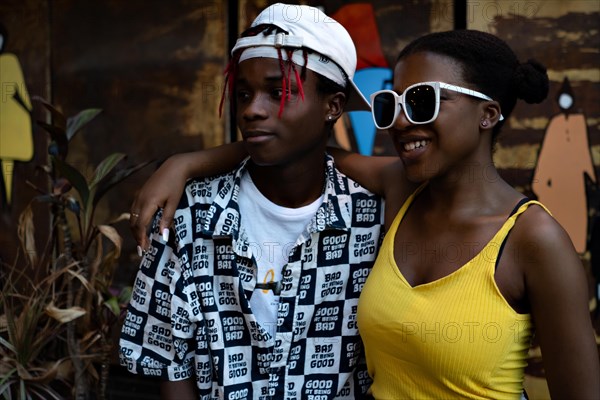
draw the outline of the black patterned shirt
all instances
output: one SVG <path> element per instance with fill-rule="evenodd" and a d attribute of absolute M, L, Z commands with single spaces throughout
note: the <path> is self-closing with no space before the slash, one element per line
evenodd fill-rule
<path fill-rule="evenodd" d="M 246 161 L 235 171 L 215 178 L 189 181 L 175 216 L 169 243 L 161 239 L 155 218 L 149 253 L 143 258 L 134 284 L 132 297 L 121 333 L 120 348 L 121 363 L 132 372 L 170 380 L 195 379 L 201 399 L 304 399 L 363 398 L 371 383 L 366 371 L 362 343 L 358 334 L 356 315 L 359 294 L 374 262 L 383 234 L 383 200 L 336 170 L 331 156 L 326 156 L 326 183 L 324 201 L 290 252 L 287 264 L 283 267 L 276 327 L 269 329 L 258 324 L 250 309 L 249 300 L 257 284 L 256 261 L 244 230 L 244 216 L 239 215 L 237 200 L 241 176 L 246 170 Z"/>

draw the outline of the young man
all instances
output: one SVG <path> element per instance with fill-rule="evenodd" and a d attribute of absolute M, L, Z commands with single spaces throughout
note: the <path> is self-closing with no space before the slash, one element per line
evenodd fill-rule
<path fill-rule="evenodd" d="M 314 7 L 276 4 L 265 9 L 236 43 L 226 78 L 236 103 L 236 117 L 243 139 L 243 148 L 251 156 L 232 172 L 209 179 L 190 180 L 177 210 L 170 236 L 158 231 L 159 214 L 155 220 L 149 251 L 144 256 L 135 283 L 120 342 L 121 361 L 131 372 L 157 376 L 165 380 L 161 387 L 164 398 L 291 399 L 363 398 L 371 384 L 363 360 L 362 345 L 355 322 L 359 294 L 375 259 L 382 234 L 383 210 L 382 200 L 336 170 L 333 159 L 324 152 L 334 123 L 345 110 L 368 109 L 368 104 L 352 81 L 356 65 L 356 52 L 350 36 L 342 26 Z"/>

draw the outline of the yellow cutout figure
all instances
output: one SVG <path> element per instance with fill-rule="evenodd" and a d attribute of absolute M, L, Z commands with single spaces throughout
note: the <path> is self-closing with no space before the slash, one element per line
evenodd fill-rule
<path fill-rule="evenodd" d="M 552 117 L 548 125 L 540 150 L 532 184 L 532 189 L 539 201 L 546 205 L 557 220 L 567 231 L 577 251 L 581 254 L 586 251 L 587 243 L 588 219 L 588 208 L 586 194 L 585 173 L 595 183 L 596 179 L 589 144 L 585 116 L 581 113 L 571 113 L 574 103 L 574 98 L 568 79 L 565 78 L 557 99 L 560 108 L 562 112 Z"/>
<path fill-rule="evenodd" d="M 31 112 L 32 108 L 20 64 L 15 54 L 3 53 L 7 38 L 7 31 L 0 23 L 0 83 L 1 87 L 0 112 L 0 161 L 7 204 L 11 204 L 14 161 L 30 161 L 33 156 L 33 144 Z"/>

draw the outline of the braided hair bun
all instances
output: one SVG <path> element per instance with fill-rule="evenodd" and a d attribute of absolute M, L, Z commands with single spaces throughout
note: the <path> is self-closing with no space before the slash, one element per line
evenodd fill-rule
<path fill-rule="evenodd" d="M 549 89 L 549 81 L 546 69 L 543 65 L 535 60 L 531 59 L 526 62 L 520 63 L 516 68 L 513 77 L 512 85 L 517 97 L 528 103 L 540 103 L 547 97 Z"/>

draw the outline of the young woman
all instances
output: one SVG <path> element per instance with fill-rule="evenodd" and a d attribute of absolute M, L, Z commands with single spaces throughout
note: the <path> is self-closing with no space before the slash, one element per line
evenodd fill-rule
<path fill-rule="evenodd" d="M 567 234 L 542 205 L 526 198 L 502 179 L 493 164 L 492 148 L 501 127 L 510 115 L 519 97 L 529 103 L 541 102 L 548 93 L 548 78 L 544 67 L 532 60 L 521 64 L 511 49 L 502 40 L 484 32 L 461 30 L 426 35 L 412 42 L 400 54 L 394 70 L 394 90 L 372 94 L 373 118 L 380 129 L 388 129 L 402 163 L 391 164 L 386 160 L 345 153 L 336 153 L 336 162 L 345 173 L 386 198 L 386 236 L 375 266 L 364 287 L 359 303 L 358 322 L 366 351 L 368 370 L 373 379 L 372 394 L 378 399 L 421 398 L 519 398 L 523 390 L 523 380 L 529 346 L 534 334 L 541 347 L 548 384 L 552 398 L 587 399 L 600 398 L 600 367 L 588 306 L 588 291 L 584 270 Z M 189 155 L 181 155 L 159 171 L 133 203 L 148 216 L 164 204 L 169 195 L 158 185 L 175 171 L 193 171 L 199 164 Z M 237 150 L 216 149 L 211 152 L 230 154 L 235 160 Z"/>
<path fill-rule="evenodd" d="M 529 103 L 542 101 L 548 93 L 548 79 L 544 68 L 533 60 L 522 64 L 506 44 L 494 36 L 473 30 L 429 34 L 412 42 L 400 53 L 394 71 L 394 90 L 372 94 L 373 115 L 378 126 L 389 131 L 409 181 L 420 185 L 409 197 L 385 197 L 393 209 L 398 199 L 403 205 L 388 230 L 374 268 L 362 292 L 359 307 L 359 328 L 365 345 L 369 372 L 374 380 L 372 392 L 376 398 L 519 398 L 529 346 L 534 333 L 540 343 L 550 392 L 553 398 L 591 399 L 600 397 L 598 355 L 588 308 L 588 290 L 583 268 L 568 236 L 542 205 L 525 197 L 502 180 L 491 159 L 494 139 L 519 98 Z"/>

